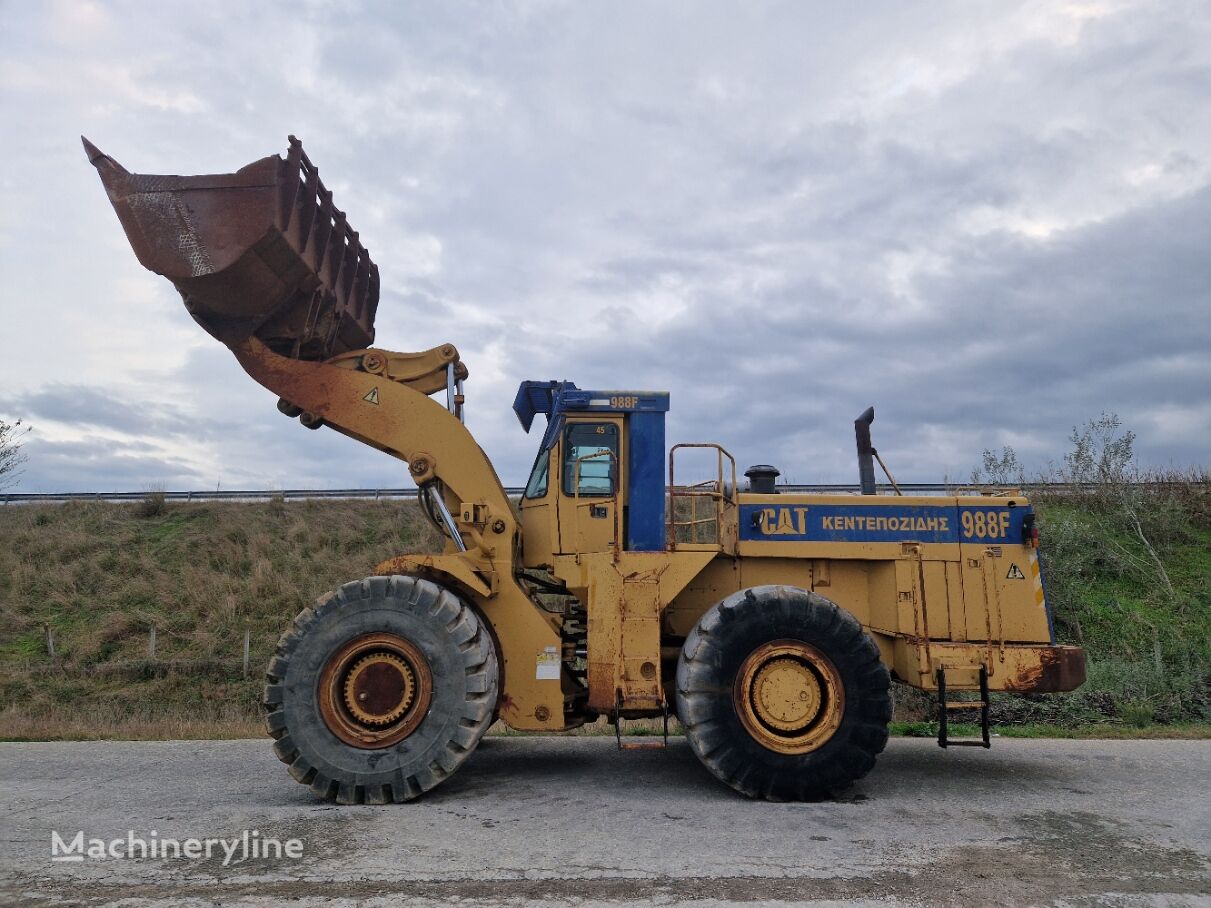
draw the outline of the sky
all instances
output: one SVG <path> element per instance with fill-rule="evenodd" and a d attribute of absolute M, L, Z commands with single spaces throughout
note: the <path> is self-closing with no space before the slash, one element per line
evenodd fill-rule
<path fill-rule="evenodd" d="M 284 149 L 295 133 L 381 269 L 376 345 L 406 352 L 454 342 L 468 366 L 468 425 L 508 486 L 524 483 L 539 437 L 523 433 L 509 406 L 521 379 L 571 379 L 583 388 L 669 390 L 669 441 L 716 441 L 741 464 L 774 463 L 792 483 L 856 482 L 852 419 L 874 404 L 873 440 L 899 480 L 966 480 L 984 450 L 1012 446 L 1031 472 L 1063 458 L 1073 426 L 1112 411 L 1134 432 L 1141 466 L 1179 468 L 1211 464 L 1211 6 L 1178 2 L 698 3 L 0 2 L 0 418 L 33 426 L 17 491 L 410 487 L 404 465 L 328 430 L 311 432 L 276 412 L 274 399 L 190 319 L 171 284 L 139 266 L 78 139 L 82 133 L 133 172 L 222 173 Z"/>

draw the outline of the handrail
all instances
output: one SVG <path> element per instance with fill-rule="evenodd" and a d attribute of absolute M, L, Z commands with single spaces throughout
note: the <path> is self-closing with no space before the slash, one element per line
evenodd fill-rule
<path fill-rule="evenodd" d="M 737 490 L 737 469 L 734 457 L 721 446 L 714 443 L 678 443 L 669 449 L 669 485 L 668 489 L 669 505 L 667 532 L 668 547 L 671 552 L 677 549 L 677 527 L 689 527 L 691 534 L 690 545 L 699 545 L 697 527 L 701 524 L 713 521 L 716 526 L 715 543 L 722 548 L 724 537 L 724 514 L 727 505 L 735 505 Z M 678 487 L 675 478 L 675 457 L 678 450 L 686 448 L 715 449 L 717 456 L 717 481 L 707 480 L 688 486 Z M 676 513 L 676 503 L 678 498 L 693 500 L 699 498 L 710 498 L 715 504 L 715 514 L 713 518 L 697 519 L 697 508 L 691 504 L 690 519 L 678 521 Z M 725 482 L 724 457 L 731 463 L 731 481 L 730 486 Z M 713 488 L 698 488 L 709 485 Z"/>

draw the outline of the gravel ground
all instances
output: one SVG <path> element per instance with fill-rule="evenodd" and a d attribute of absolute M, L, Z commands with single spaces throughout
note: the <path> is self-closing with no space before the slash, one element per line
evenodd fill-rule
<path fill-rule="evenodd" d="M 457 776 L 416 803 L 383 807 L 339 807 L 318 802 L 289 778 L 264 741 L 49 743 L 0 743 L 0 901 L 24 904 L 210 905 L 339 904 L 745 904 L 859 902 L 889 904 L 1211 905 L 1211 741 L 997 740 L 992 750 L 941 750 L 930 740 L 894 739 L 873 774 L 840 800 L 810 804 L 774 804 L 746 801 L 707 776 L 681 738 L 664 751 L 617 752 L 612 738 L 488 738 Z M 299 840 L 303 858 L 253 856 L 243 861 L 241 843 L 225 865 L 222 846 L 214 846 L 210 859 L 89 857 L 77 863 L 51 862 L 52 830 L 68 843 L 80 831 L 88 839 L 238 838 L 247 830 L 253 839 Z"/>

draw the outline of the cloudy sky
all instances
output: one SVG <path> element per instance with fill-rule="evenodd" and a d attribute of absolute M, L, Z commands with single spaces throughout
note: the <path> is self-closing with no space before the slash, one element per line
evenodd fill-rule
<path fill-rule="evenodd" d="M 1208 465 L 1211 452 L 1211 9 L 1204 3 L 561 3 L 0 3 L 0 417 L 32 423 L 20 491 L 409 485 L 403 465 L 331 432 L 311 433 L 275 412 L 275 400 L 190 320 L 170 283 L 139 267 L 78 139 L 81 132 L 131 170 L 154 173 L 221 173 L 283 149 L 296 133 L 382 270 L 378 345 L 409 351 L 454 341 L 471 369 L 468 422 L 508 485 L 524 481 L 536 442 L 519 428 L 509 406 L 519 379 L 569 378 L 584 387 L 662 389 L 672 392 L 671 440 L 718 440 L 745 463 L 774 462 L 795 482 L 853 481 L 852 418 L 874 403 L 876 444 L 902 480 L 965 479 L 985 448 L 1012 445 L 1032 469 L 1062 455 L 1071 426 L 1111 410 L 1138 433 L 1138 459 L 1150 466 Z"/>

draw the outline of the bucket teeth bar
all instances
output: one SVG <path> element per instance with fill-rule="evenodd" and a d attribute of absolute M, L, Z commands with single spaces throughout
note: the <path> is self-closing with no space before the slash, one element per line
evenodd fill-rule
<path fill-rule="evenodd" d="M 196 176 L 152 175 L 131 173 L 82 137 L 89 160 L 96 167 L 138 260 L 147 268 L 168 278 L 176 286 L 193 318 L 212 335 L 233 349 L 254 336 L 279 355 L 319 361 L 372 346 L 379 293 L 378 269 L 326 189 L 298 139 L 290 135 L 287 155 L 265 157 L 233 173 Z"/>

